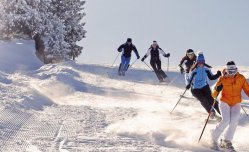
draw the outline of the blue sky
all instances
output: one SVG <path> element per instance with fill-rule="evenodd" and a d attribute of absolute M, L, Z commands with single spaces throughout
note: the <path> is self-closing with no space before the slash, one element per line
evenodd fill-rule
<path fill-rule="evenodd" d="M 82 55 L 77 59 L 79 62 L 100 64 L 105 63 L 112 64 L 117 54 L 116 50 L 118 46 L 125 42 L 127 37 L 131 37 L 138 50 L 141 57 L 145 54 L 153 40 L 157 40 L 161 48 L 167 53 L 171 52 L 170 65 L 178 65 L 180 60 L 184 55 L 187 49 L 199 50 L 203 51 L 207 63 L 211 65 L 224 65 L 229 60 L 234 60 L 239 65 L 249 66 L 249 22 L 248 18 L 249 14 L 249 0 L 157 0 L 87 0 L 85 7 L 86 16 L 83 21 L 86 22 L 85 29 L 87 31 L 86 38 L 80 42 L 84 49 Z M 167 63 L 167 58 L 162 58 L 163 65 Z M 133 54 L 131 62 L 135 60 L 135 54 Z M 136 64 L 142 64 L 142 62 L 136 62 Z M 121 60 L 119 59 L 116 64 Z"/>

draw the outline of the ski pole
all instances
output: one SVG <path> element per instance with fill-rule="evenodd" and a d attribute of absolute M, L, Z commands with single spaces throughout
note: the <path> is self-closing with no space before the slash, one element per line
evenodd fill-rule
<path fill-rule="evenodd" d="M 155 71 L 144 61 L 143 61 L 152 71 L 153 72 Z"/>
<path fill-rule="evenodd" d="M 241 107 L 245 113 L 246 115 L 247 117 L 248 115 L 243 106 L 241 106 Z"/>
<path fill-rule="evenodd" d="M 177 76 L 168 83 L 167 85 L 170 85 L 176 81 L 181 75 L 180 73 L 178 76 Z"/>
<path fill-rule="evenodd" d="M 205 129 L 208 121 L 210 117 L 212 111 L 213 111 L 215 104 L 217 101 L 218 96 L 222 89 L 223 89 L 223 85 L 222 84 L 218 86 L 217 85 L 216 91 L 218 91 L 218 95 L 217 93 L 216 97 L 213 102 L 212 106 L 210 110 L 207 118 L 203 128 L 200 136 L 198 142 L 198 144 L 201 139 Z"/>
<path fill-rule="evenodd" d="M 212 106 L 210 110 L 207 118 L 203 128 L 200 136 L 198 142 L 198 144 L 201 139 L 205 129 L 208 121 L 212 112 L 212 111 L 214 108 L 214 106 L 217 100 L 218 94 L 217 96 L 214 100 Z"/>
<path fill-rule="evenodd" d="M 171 114 L 174 110 L 180 101 L 181 100 L 188 89 L 187 87 L 182 95 L 180 95 L 180 98 L 170 113 Z M 194 77 L 195 77 L 196 73 L 195 75 L 194 73 L 190 81 L 189 85 L 191 85 Z"/>
<path fill-rule="evenodd" d="M 180 73 L 179 75 L 175 77 L 167 84 L 165 85 L 168 86 L 175 82 L 181 75 Z M 163 93 L 164 91 L 167 87 L 166 87 L 160 92 Z"/>
<path fill-rule="evenodd" d="M 169 70 L 169 58 L 168 56 L 168 60 L 167 69 L 167 73 Z"/>
<path fill-rule="evenodd" d="M 118 57 L 121 52 L 119 52 L 116 57 L 112 65 L 113 66 L 116 61 Z"/>
<path fill-rule="evenodd" d="M 138 59 L 137 59 L 128 67 L 132 67 L 133 65 Z"/>
<path fill-rule="evenodd" d="M 180 98 L 170 113 L 171 115 L 172 113 L 180 101 L 181 100 L 188 89 L 186 88 L 184 92 L 180 97 Z"/>

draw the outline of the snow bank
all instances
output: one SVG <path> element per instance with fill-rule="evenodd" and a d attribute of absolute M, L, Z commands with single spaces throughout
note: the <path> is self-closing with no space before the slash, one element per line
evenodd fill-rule
<path fill-rule="evenodd" d="M 13 73 L 19 71 L 28 71 L 37 69 L 43 65 L 41 61 L 36 57 L 35 53 L 35 49 L 34 42 L 29 40 L 13 40 L 15 41 L 7 42 L 0 42 L 0 71 L 8 72 L 9 73 Z"/>

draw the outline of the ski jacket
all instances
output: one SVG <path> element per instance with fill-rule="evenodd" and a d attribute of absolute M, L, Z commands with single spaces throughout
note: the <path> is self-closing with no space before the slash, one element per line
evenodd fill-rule
<path fill-rule="evenodd" d="M 157 48 L 150 47 L 144 57 L 144 59 L 150 55 L 151 56 L 151 60 L 160 60 L 160 58 L 159 54 L 164 55 L 162 56 L 166 56 L 166 53 L 159 47 L 155 47 Z"/>
<path fill-rule="evenodd" d="M 137 50 L 135 46 L 135 45 L 132 44 L 130 45 L 126 43 L 125 43 L 120 46 L 119 47 L 117 50 L 120 52 L 123 51 L 122 55 L 126 57 L 127 58 L 131 57 L 131 52 L 134 51 L 138 59 L 139 57 L 139 55 Z"/>
<path fill-rule="evenodd" d="M 239 73 L 238 73 L 233 77 L 224 76 L 220 77 L 215 86 L 213 91 L 212 96 L 215 98 L 218 94 L 217 90 L 216 92 L 216 87 L 222 84 L 223 86 L 223 88 L 221 92 L 221 96 L 220 100 L 223 102 L 227 103 L 229 106 L 233 106 L 242 101 L 242 97 L 241 94 L 242 88 L 248 97 L 249 97 L 249 85 L 245 77 Z"/>
<path fill-rule="evenodd" d="M 194 64 L 196 60 L 196 56 L 195 54 L 191 60 L 187 55 L 183 57 L 180 62 L 179 66 L 183 66 L 181 65 L 185 62 L 186 69 L 186 73 L 190 73 L 189 72 L 191 68 Z"/>
<path fill-rule="evenodd" d="M 193 70 L 189 75 L 189 80 L 192 80 L 192 89 L 201 89 L 207 85 L 208 85 L 208 79 L 210 80 L 214 80 L 218 78 L 219 78 L 220 75 L 219 74 L 215 74 L 215 75 L 212 73 L 210 69 L 204 66 L 205 67 L 200 67 L 198 66 L 194 69 Z M 188 84 L 190 83 L 189 81 Z"/>

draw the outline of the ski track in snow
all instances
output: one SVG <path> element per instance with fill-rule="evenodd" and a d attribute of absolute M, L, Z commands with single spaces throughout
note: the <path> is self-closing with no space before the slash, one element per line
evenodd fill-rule
<path fill-rule="evenodd" d="M 56 151 L 60 152 L 95 151 L 170 151 L 174 152 L 179 151 L 212 151 L 205 148 L 205 144 L 208 134 L 208 130 L 204 135 L 202 144 L 198 145 L 196 141 L 206 115 L 200 107 L 199 103 L 195 99 L 187 98 L 183 98 L 182 101 L 171 116 L 169 112 L 185 88 L 178 88 L 183 83 L 183 79 L 168 86 L 154 83 L 150 81 L 146 82 L 145 80 L 133 79 L 133 72 L 128 72 L 126 77 L 120 77 L 115 75 L 115 68 L 109 67 L 102 67 L 103 74 L 114 72 L 110 75 L 99 76 L 102 74 L 93 70 L 99 71 L 101 67 L 92 65 L 92 72 L 89 65 L 79 65 L 72 63 L 62 65 L 52 65 L 44 66 L 39 70 L 25 74 L 18 74 L 8 75 L 5 79 L 8 83 L 1 83 L 1 96 L 7 104 L 1 106 L 0 124 L 1 130 L 0 139 L 1 151 Z M 248 119 L 243 114 L 239 128 L 248 127 Z M 240 151 L 246 151 L 247 147 L 240 144 Z M 149 72 L 146 77 L 156 81 Z M 168 76 L 177 76 L 174 72 L 170 72 Z M 214 123 L 207 126 L 207 130 L 214 126 Z M 135 77 L 141 71 L 134 70 Z M 36 104 L 34 100 L 38 100 L 43 103 Z M 202 122 L 199 118 L 199 115 L 204 118 Z M 191 97 L 190 91 L 185 95 Z M 187 132 L 191 128 L 194 132 Z M 190 124 L 185 121 L 190 121 Z"/>
<path fill-rule="evenodd" d="M 128 70 L 125 77 L 121 76 L 117 76 L 117 67 L 112 67 L 108 65 L 95 65 L 79 64 L 71 62 L 67 62 L 56 65 L 52 64 L 43 66 L 37 70 L 32 69 L 24 72 L 19 71 L 14 73 L 7 71 L 0 71 L 0 152 L 101 152 L 194 152 L 213 152 L 208 147 L 210 140 L 209 130 L 215 127 L 215 123 L 209 123 L 204 133 L 200 144 L 197 142 L 207 115 L 198 101 L 194 99 L 188 90 L 185 95 L 186 99 L 184 97 L 171 115 L 170 112 L 185 89 L 183 75 L 179 75 L 178 69 L 171 67 L 168 75 L 170 84 L 159 84 L 154 73 L 141 67 L 132 68 Z M 234 146 L 240 152 L 247 152 L 249 147 L 247 143 L 248 137 L 249 118 L 242 110 L 240 121 L 234 139 Z M 248 67 L 240 67 L 240 71 L 249 79 L 249 74 Z M 243 94 L 245 110 L 249 113 L 248 100 Z M 211 69 L 214 72 L 222 67 Z M 11 70 L 16 69 L 11 66 Z M 216 81 L 211 81 L 211 85 Z"/>

